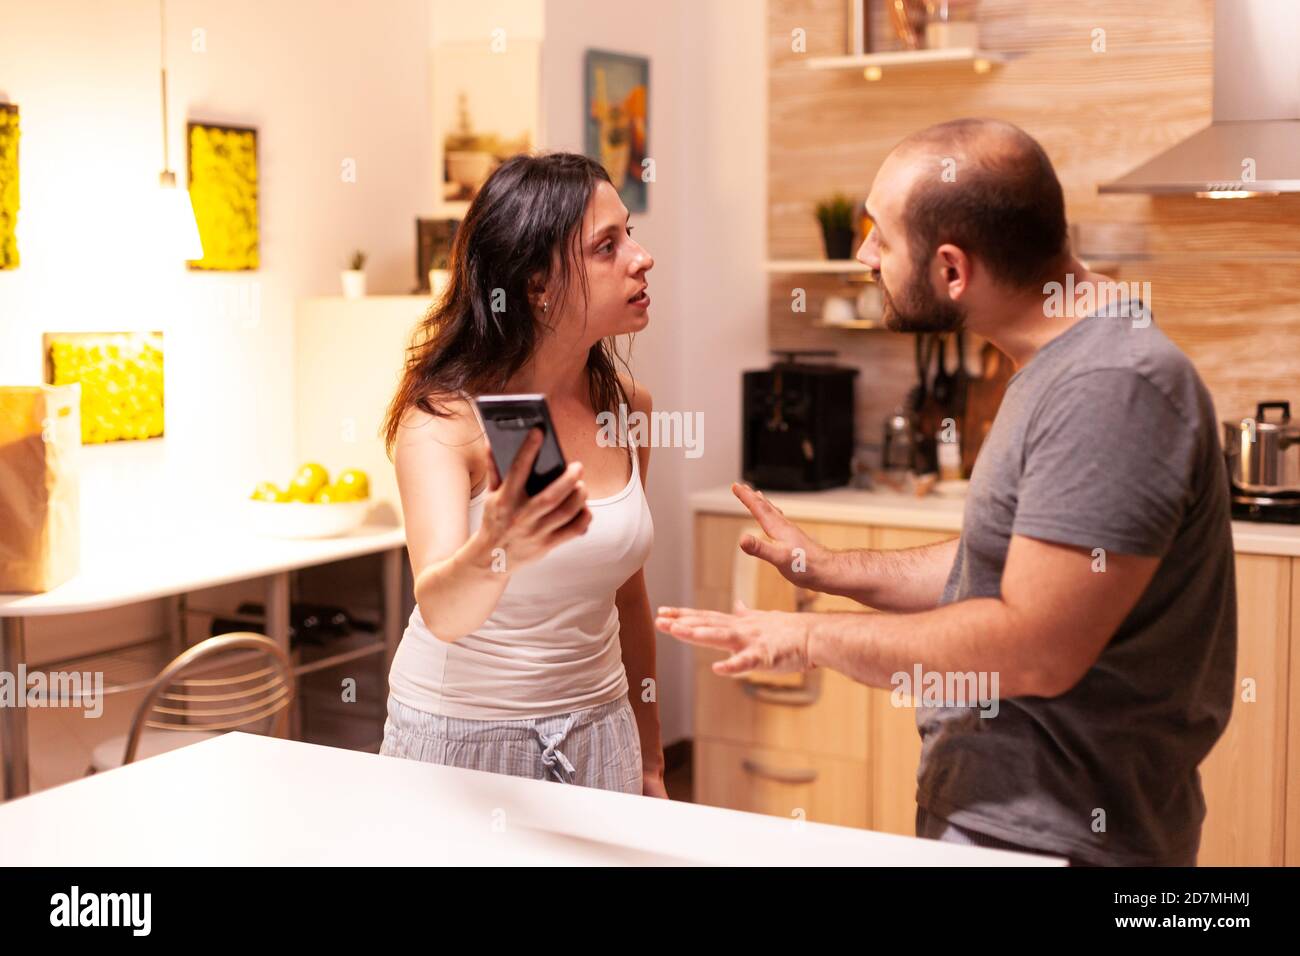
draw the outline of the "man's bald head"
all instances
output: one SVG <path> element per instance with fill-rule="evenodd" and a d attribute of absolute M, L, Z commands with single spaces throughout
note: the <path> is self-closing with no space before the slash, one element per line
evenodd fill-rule
<path fill-rule="evenodd" d="M 986 119 L 960 119 L 931 126 L 907 137 L 895 149 L 887 162 L 904 165 L 911 174 L 902 214 L 913 264 L 927 263 L 941 244 L 952 243 L 984 266 L 997 282 L 1019 289 L 1038 287 L 1052 278 L 1067 252 L 1067 229 L 1062 189 L 1048 157 L 1036 140 L 1011 123 Z"/>

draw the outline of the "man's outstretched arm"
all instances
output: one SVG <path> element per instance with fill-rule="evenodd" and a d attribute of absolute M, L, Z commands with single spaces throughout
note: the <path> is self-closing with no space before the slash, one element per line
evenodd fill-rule
<path fill-rule="evenodd" d="M 733 677 L 754 670 L 794 671 L 825 665 L 869 686 L 890 687 L 893 674 L 910 672 L 918 663 L 925 671 L 945 673 L 998 672 L 1000 696 L 1058 696 L 1074 686 L 1093 664 L 1148 585 L 1159 562 L 1159 557 L 1110 554 L 1105 571 L 1096 571 L 1091 550 L 1016 535 L 1009 548 L 1000 598 L 973 598 L 923 612 L 908 614 L 800 614 L 744 610 L 732 615 L 689 609 L 661 608 L 656 626 L 681 640 L 732 652 L 730 657 L 713 665 L 714 673 Z"/>

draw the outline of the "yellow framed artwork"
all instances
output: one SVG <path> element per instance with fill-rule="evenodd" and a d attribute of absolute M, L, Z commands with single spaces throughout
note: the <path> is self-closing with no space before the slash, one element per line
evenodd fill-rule
<path fill-rule="evenodd" d="M 83 445 L 163 437 L 164 431 L 163 332 L 72 332 L 43 334 L 42 348 L 45 359 L 45 382 L 52 385 L 81 384 L 81 424 Z"/>
<path fill-rule="evenodd" d="M 19 170 L 18 151 L 20 132 L 18 106 L 0 102 L 0 270 L 16 269 L 20 261 L 16 235 L 16 228 L 19 206 Z"/>
<path fill-rule="evenodd" d="M 190 269 L 209 271 L 247 271 L 259 268 L 259 181 L 257 151 L 257 133 L 255 129 L 190 121 L 187 125 L 188 185 L 204 253 L 203 259 L 189 261 Z"/>

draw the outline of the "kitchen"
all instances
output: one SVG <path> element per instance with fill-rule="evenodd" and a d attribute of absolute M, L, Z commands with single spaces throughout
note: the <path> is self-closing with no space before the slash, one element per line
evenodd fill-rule
<path fill-rule="evenodd" d="M 1300 539 L 1286 504 L 1299 494 L 1283 405 L 1294 395 L 1296 250 L 1295 89 L 1269 87 L 1269 57 L 1243 51 L 1296 27 L 1281 4 L 1218 21 L 1229 2 L 1035 4 L 1017 0 L 899 5 L 818 0 L 671 3 L 650 19 L 617 2 L 458 4 L 393 0 L 382 17 L 355 3 L 306 24 L 301 8 L 200 2 L 32 5 L 6 0 L 0 97 L 14 123 L 16 256 L 0 274 L 0 379 L 21 419 L 54 422 L 20 438 L 39 449 L 40 481 L 25 458 L 0 474 L 12 514 L 40 508 L 49 516 L 3 544 L 38 555 L 39 572 L 3 585 L 4 670 L 102 673 L 104 715 L 90 722 L 70 707 L 4 708 L 7 834 L 121 778 L 165 786 L 167 766 L 216 775 L 223 739 L 140 760 L 137 706 L 165 670 L 201 641 L 252 631 L 270 638 L 287 662 L 286 738 L 332 749 L 329 760 L 380 749 L 388 672 L 415 604 L 397 477 L 377 430 L 414 327 L 443 288 L 455 230 L 486 170 L 522 148 L 582 151 L 628 173 L 617 192 L 657 264 L 649 274 L 654 316 L 633 349 L 635 376 L 654 393 L 654 411 L 697 429 L 689 444 L 659 441 L 646 493 L 656 530 L 645 578 L 651 606 L 859 612 L 860 602 L 798 588 L 736 547 L 755 524 L 728 485 L 747 480 L 827 548 L 901 549 L 953 538 L 962 528 L 966 482 L 1014 368 L 996 348 L 970 335 L 897 334 L 881 327 L 882 293 L 861 260 L 867 192 L 886 155 L 908 134 L 959 116 L 995 116 L 1040 141 L 1061 179 L 1075 256 L 1153 303 L 1154 321 L 1189 358 L 1213 397 L 1216 417 L 1253 437 L 1227 465 L 1234 477 L 1240 696 L 1226 733 L 1201 770 L 1207 805 L 1200 864 L 1277 867 L 1300 861 L 1300 742 L 1295 595 Z M 701 844 L 713 826 L 746 829 L 748 861 L 783 860 L 764 827 L 805 820 L 835 862 L 868 862 L 895 846 L 901 863 L 948 862 L 915 835 L 916 711 L 830 669 L 723 680 L 709 670 L 716 656 L 659 634 L 655 681 L 668 803 L 703 812 L 659 851 L 677 861 L 740 862 Z M 140 364 L 140 438 L 98 424 L 93 358 L 116 346 Z M 144 186 L 160 170 L 189 185 L 202 256 L 157 245 Z M 68 235 L 84 235 L 86 215 L 117 232 L 102 254 L 68 259 Z M 109 844 L 71 862 L 182 862 Z M 61 459 L 56 431 L 80 417 L 79 461 Z M 890 840 L 836 844 L 819 826 Z M 1200 131 L 1262 130 L 1246 147 Z M 102 167 L 86 176 L 84 141 L 103 143 Z M 629 137 L 602 133 L 611 115 L 633 115 Z M 520 847 L 521 859 L 545 859 L 559 842 Z M 303 765 L 303 776 L 348 773 L 344 764 Z M 650 862 L 651 847 L 629 847 L 627 862 Z M 298 756 L 247 751 L 248 764 Z M 521 814 L 547 812 L 510 790 Z M 442 860 L 474 860 L 470 842 Z"/>

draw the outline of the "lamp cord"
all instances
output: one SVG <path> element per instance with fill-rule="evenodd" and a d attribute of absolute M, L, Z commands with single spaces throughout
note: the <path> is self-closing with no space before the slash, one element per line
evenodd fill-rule
<path fill-rule="evenodd" d="M 160 16 L 160 75 L 162 119 L 163 173 L 170 172 L 168 133 L 167 76 L 166 65 L 166 49 L 165 0 L 159 0 Z"/>

